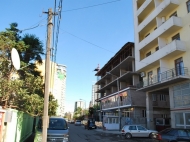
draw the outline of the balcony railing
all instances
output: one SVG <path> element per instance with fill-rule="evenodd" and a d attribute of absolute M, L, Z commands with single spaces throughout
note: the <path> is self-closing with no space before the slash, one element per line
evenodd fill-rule
<path fill-rule="evenodd" d="M 117 107 L 128 105 L 132 104 L 131 103 L 131 99 L 130 101 L 129 98 L 125 98 L 125 100 L 124 98 L 122 102 L 121 100 L 119 104 L 118 101 L 114 102 L 110 102 L 104 103 L 102 105 L 102 109 L 107 109 Z"/>
<path fill-rule="evenodd" d="M 184 67 L 182 68 L 175 68 L 164 72 L 159 74 L 160 75 L 156 75 L 149 77 L 150 78 L 144 80 L 137 85 L 137 88 L 141 88 L 153 85 L 159 83 L 161 83 L 165 81 L 174 79 L 179 76 L 184 76 L 188 75 L 188 68 Z"/>

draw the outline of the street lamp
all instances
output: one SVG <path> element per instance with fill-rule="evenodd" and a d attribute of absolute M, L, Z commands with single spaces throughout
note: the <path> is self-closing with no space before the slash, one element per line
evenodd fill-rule
<path fill-rule="evenodd" d="M 119 77 L 115 75 L 110 73 L 111 72 L 107 72 L 105 73 L 116 77 L 117 77 L 117 90 L 118 92 L 117 93 L 119 98 L 118 102 L 118 106 L 119 120 L 119 131 L 121 128 L 121 116 L 120 103 L 119 89 L 119 80 L 118 82 Z"/>
<path fill-rule="evenodd" d="M 85 101 L 85 112 L 86 110 L 86 101 L 82 99 L 79 100 Z M 84 114 L 86 115 L 86 111 Z"/>

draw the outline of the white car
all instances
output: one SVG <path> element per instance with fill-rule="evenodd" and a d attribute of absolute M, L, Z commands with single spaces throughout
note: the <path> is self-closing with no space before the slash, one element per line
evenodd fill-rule
<path fill-rule="evenodd" d="M 81 125 L 81 120 L 76 120 L 75 123 L 75 125 Z"/>
<path fill-rule="evenodd" d="M 140 125 L 126 125 L 122 128 L 121 133 L 121 134 L 127 138 L 128 139 L 130 139 L 132 137 L 148 137 L 153 138 L 153 136 L 155 133 L 159 133 L 157 131 L 153 130 L 149 130 L 144 127 Z"/>

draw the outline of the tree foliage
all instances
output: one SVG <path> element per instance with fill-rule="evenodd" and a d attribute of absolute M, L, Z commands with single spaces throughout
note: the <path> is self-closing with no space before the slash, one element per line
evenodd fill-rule
<path fill-rule="evenodd" d="M 36 36 L 27 34 L 23 37 L 19 36 L 19 31 L 17 28 L 17 23 L 11 24 L 9 29 L 6 29 L 6 31 L 0 32 L 0 105 L 6 108 L 14 108 L 28 113 L 34 116 L 42 116 L 43 112 L 44 98 L 44 86 L 43 79 L 40 75 L 35 69 L 35 61 L 41 63 L 42 60 L 41 55 L 43 55 L 43 49 L 42 43 Z M 21 67 L 28 66 L 18 71 L 14 69 L 11 59 L 11 52 L 12 48 L 17 49 L 21 58 Z M 58 106 L 57 102 L 51 93 L 49 99 L 49 115 L 56 115 L 56 110 Z M 12 79 L 13 76 L 19 77 L 16 79 Z M 29 62 L 32 65 L 27 66 Z"/>

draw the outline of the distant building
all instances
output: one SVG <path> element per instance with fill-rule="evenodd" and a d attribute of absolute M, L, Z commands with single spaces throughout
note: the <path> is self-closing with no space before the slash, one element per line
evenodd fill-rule
<path fill-rule="evenodd" d="M 99 98 L 100 97 L 100 93 L 95 93 L 100 89 L 100 85 L 92 85 L 92 93 L 91 102 L 91 106 L 97 105 L 98 104 L 95 100 Z"/>
<path fill-rule="evenodd" d="M 53 62 L 51 62 L 50 67 L 50 72 L 51 70 L 50 76 L 51 74 L 50 81 L 50 91 L 54 96 L 56 100 L 57 98 L 58 104 L 57 113 L 55 113 L 59 116 L 64 116 L 65 110 L 65 99 L 66 83 L 66 67 L 65 65 L 61 65 Z M 41 71 L 41 75 L 43 76 L 44 82 L 45 80 L 45 60 L 43 60 L 43 64 L 41 65 L 37 64 L 38 70 Z"/>
<path fill-rule="evenodd" d="M 75 102 L 74 111 L 76 111 L 78 107 L 82 108 L 82 110 L 85 110 L 86 108 L 86 102 L 83 100 L 79 100 Z"/>

